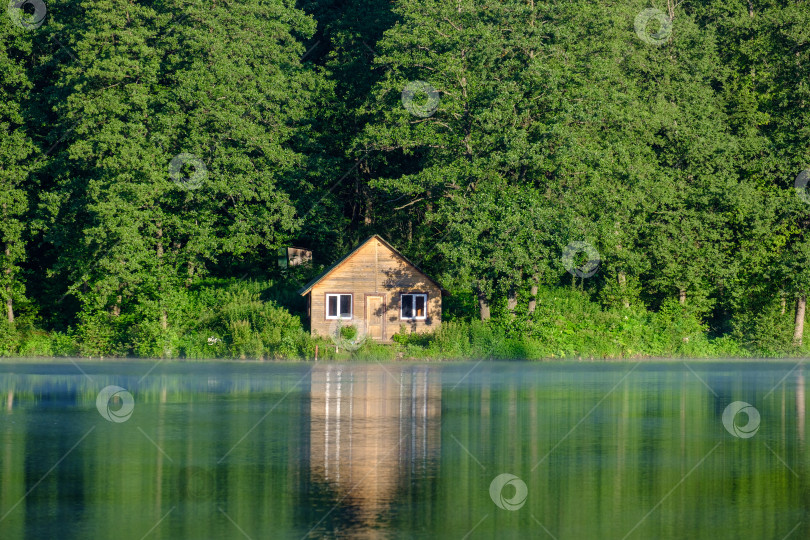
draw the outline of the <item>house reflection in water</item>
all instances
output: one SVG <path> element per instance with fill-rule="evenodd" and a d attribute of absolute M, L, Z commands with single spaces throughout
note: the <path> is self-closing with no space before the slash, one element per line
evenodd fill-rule
<path fill-rule="evenodd" d="M 334 493 L 342 508 L 351 507 L 355 520 L 355 532 L 372 527 L 396 497 L 402 478 L 425 475 L 436 464 L 440 449 L 441 401 L 441 381 L 438 369 L 425 366 L 365 365 L 315 367 L 312 374 L 311 391 L 311 438 L 310 461 L 312 481 L 326 484 Z"/>

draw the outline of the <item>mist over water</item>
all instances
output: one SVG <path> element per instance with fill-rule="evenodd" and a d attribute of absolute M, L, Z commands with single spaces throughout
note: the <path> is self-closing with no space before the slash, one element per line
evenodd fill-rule
<path fill-rule="evenodd" d="M 0 363 L 0 536 L 5 540 L 28 538 L 529 538 L 805 538 L 810 535 L 807 437 L 805 425 L 805 369 L 794 362 L 531 363 L 496 362 L 433 364 L 182 363 L 166 361 Z"/>

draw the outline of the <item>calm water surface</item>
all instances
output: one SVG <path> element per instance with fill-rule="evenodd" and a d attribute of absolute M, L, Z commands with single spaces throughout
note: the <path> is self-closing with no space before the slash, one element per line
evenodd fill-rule
<path fill-rule="evenodd" d="M 448 538 L 665 539 L 810 538 L 810 484 L 805 422 L 805 370 L 794 362 L 570 364 L 511 363 L 427 364 L 268 364 L 138 362 L 0 363 L 0 538 L 120 539 L 319 538 Z M 723 411 L 737 400 L 751 405 L 724 426 Z M 122 388 L 101 395 L 111 384 Z"/>

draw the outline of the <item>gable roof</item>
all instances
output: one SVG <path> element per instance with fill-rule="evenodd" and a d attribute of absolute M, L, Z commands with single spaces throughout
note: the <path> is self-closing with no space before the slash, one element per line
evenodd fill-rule
<path fill-rule="evenodd" d="M 325 278 L 355 254 L 361 248 L 371 240 L 376 239 L 391 250 L 408 264 L 418 271 L 439 288 L 443 297 L 450 294 L 437 282 L 428 276 L 428 275 L 379 235 L 375 234 L 358 245 L 354 249 L 312 280 L 299 290 L 299 294 L 303 296 L 309 293 L 314 286 Z"/>

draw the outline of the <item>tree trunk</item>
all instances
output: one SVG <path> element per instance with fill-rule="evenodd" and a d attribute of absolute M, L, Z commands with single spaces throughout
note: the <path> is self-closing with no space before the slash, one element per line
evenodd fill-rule
<path fill-rule="evenodd" d="M 686 290 L 684 289 L 680 289 L 679 294 L 679 303 L 683 305 L 686 301 Z"/>
<path fill-rule="evenodd" d="M 626 285 L 626 275 L 624 271 L 619 271 L 618 276 L 618 282 L 624 308 L 629 308 L 630 306 L 629 300 L 627 296 Z"/>
<path fill-rule="evenodd" d="M 667 0 L 667 13 L 670 20 L 674 20 L 675 18 L 675 8 L 681 3 L 677 0 Z"/>
<path fill-rule="evenodd" d="M 796 346 L 801 346 L 803 342 L 803 334 L 806 305 L 806 295 L 802 295 L 798 297 L 796 311 L 794 332 L 793 341 Z"/>
<path fill-rule="evenodd" d="M 780 291 L 781 301 L 781 315 L 785 315 L 786 309 L 786 296 L 783 290 L 781 293 Z"/>
<path fill-rule="evenodd" d="M 517 306 L 517 298 L 515 289 L 510 289 L 508 295 L 507 306 L 511 316 L 514 317 L 514 312 Z"/>
<path fill-rule="evenodd" d="M 121 307 L 122 297 L 123 296 L 119 295 L 116 298 L 116 302 L 112 307 L 111 312 L 112 316 L 117 317 L 119 317 L 121 312 Z"/>
<path fill-rule="evenodd" d="M 9 323 L 14 323 L 15 317 L 14 318 L 13 302 L 11 282 L 12 269 L 9 261 L 9 266 L 5 269 L 5 273 L 9 282 L 7 289 L 7 297 L 6 301 L 7 313 L 7 318 Z M 11 255 L 10 246 L 6 245 L 5 252 L 6 260 L 10 261 Z M 4 208 L 5 210 L 5 203 Z"/>
<path fill-rule="evenodd" d="M 478 296 L 480 311 L 480 316 L 482 321 L 490 320 L 490 309 L 489 302 L 483 289 L 479 287 L 478 290 Z"/>
<path fill-rule="evenodd" d="M 110 309 L 110 314 L 114 317 L 119 317 L 121 313 L 122 296 L 121 294 L 122 284 L 123 283 L 119 282 L 117 288 L 117 292 L 116 299 L 114 303 Z M 123 265 L 123 261 L 118 261 Z"/>
<path fill-rule="evenodd" d="M 161 268 L 162 258 L 164 253 L 162 239 L 162 223 L 157 223 L 157 230 L 156 234 L 157 238 L 156 253 L 158 261 L 158 267 Z M 162 329 L 165 330 L 168 328 L 167 313 L 162 304 L 162 300 L 161 299 L 160 316 L 160 324 Z M 160 289 L 162 294 L 162 286 L 159 286 L 159 291 Z"/>
<path fill-rule="evenodd" d="M 629 308 L 629 298 L 627 297 L 626 274 L 622 269 L 618 273 L 617 278 L 620 294 L 624 308 Z M 619 236 L 621 235 L 621 225 L 619 221 L 614 221 L 614 235 Z M 623 249 L 622 243 L 618 241 L 616 249 L 618 253 L 621 253 Z"/>
<path fill-rule="evenodd" d="M 530 293 L 531 297 L 528 307 L 528 311 L 531 315 L 536 309 L 536 302 L 538 291 L 537 281 L 538 281 L 536 274 L 534 277 L 534 283 L 532 284 Z"/>
<path fill-rule="evenodd" d="M 372 221 L 373 203 L 371 197 L 367 194 L 365 194 L 364 222 L 365 225 L 371 225 L 373 220 Z"/>

